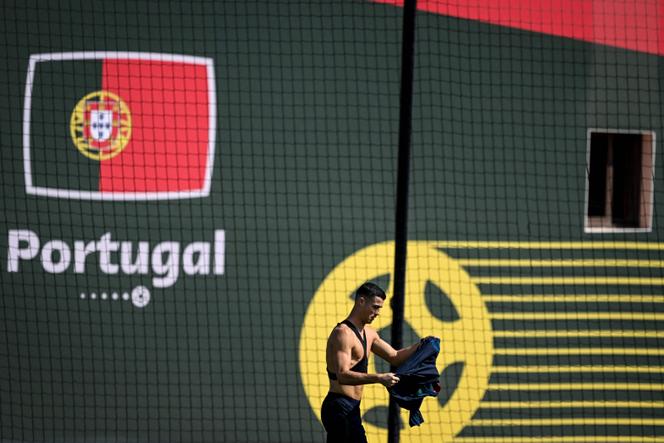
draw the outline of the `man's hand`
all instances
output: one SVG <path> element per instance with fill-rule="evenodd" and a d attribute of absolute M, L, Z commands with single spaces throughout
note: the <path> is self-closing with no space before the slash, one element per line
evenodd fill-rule
<path fill-rule="evenodd" d="M 378 375 L 379 380 L 381 384 L 388 388 L 393 386 L 399 382 L 401 380 L 393 373 L 383 373 Z"/>

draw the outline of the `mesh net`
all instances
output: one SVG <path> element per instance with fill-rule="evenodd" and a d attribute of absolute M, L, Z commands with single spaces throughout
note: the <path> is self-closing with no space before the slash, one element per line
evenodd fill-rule
<path fill-rule="evenodd" d="M 363 281 L 374 281 L 392 293 L 403 4 L 394 1 L 62 2 L 3 1 L 0 7 L 0 168 L 2 179 L 0 235 L 0 442 L 138 441 L 323 442 L 320 406 L 329 388 L 324 349 L 331 330 L 353 308 L 352 294 Z M 406 346 L 430 334 L 441 338 L 441 394 L 422 403 L 423 426 L 408 428 L 408 411 L 402 410 L 402 441 L 519 442 L 664 441 L 662 389 L 663 262 L 657 217 L 661 212 L 661 162 L 654 162 L 662 118 L 661 65 L 664 9 L 657 0 L 527 1 L 419 1 L 416 26 L 404 337 Z M 364 387 L 361 412 L 369 441 L 387 441 L 387 391 L 375 383 Z M 389 342 L 392 313 L 389 300 L 371 327 Z M 389 364 L 372 354 L 368 372 L 389 372 Z"/>

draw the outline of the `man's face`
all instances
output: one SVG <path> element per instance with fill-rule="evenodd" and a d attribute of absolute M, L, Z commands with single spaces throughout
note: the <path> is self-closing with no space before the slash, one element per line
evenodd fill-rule
<path fill-rule="evenodd" d="M 379 297 L 368 297 L 370 298 L 361 297 L 360 302 L 362 307 L 363 319 L 367 323 L 371 323 L 380 313 L 380 311 L 384 304 L 384 300 Z"/>

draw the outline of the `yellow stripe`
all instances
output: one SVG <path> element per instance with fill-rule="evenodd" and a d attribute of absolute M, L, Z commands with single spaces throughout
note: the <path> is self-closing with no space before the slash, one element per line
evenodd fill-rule
<path fill-rule="evenodd" d="M 456 437 L 454 441 L 458 443 L 571 443 L 658 443 L 664 443 L 664 437 L 632 436 L 603 436 L 571 436 L 549 437 L 463 437 Z"/>
<path fill-rule="evenodd" d="M 516 331 L 494 331 L 492 336 L 497 337 L 522 338 L 561 338 L 584 337 L 619 338 L 664 338 L 664 330 L 656 331 L 613 330 L 534 330 L 518 330 Z"/>
<path fill-rule="evenodd" d="M 531 294 L 523 295 L 495 295 L 491 294 L 482 296 L 485 302 L 558 302 L 562 301 L 573 302 L 608 302 L 645 303 L 651 303 L 664 302 L 664 295 L 627 295 L 623 294 L 619 295 L 598 295 L 576 294 L 558 294 L 536 295 Z"/>
<path fill-rule="evenodd" d="M 580 401 L 576 402 L 572 401 L 558 402 L 553 401 L 541 402 L 532 401 L 514 402 L 497 402 L 483 401 L 480 405 L 482 409 L 486 408 L 491 409 L 499 409 L 538 408 L 664 408 L 664 402 L 649 402 L 627 401 Z"/>
<path fill-rule="evenodd" d="M 489 384 L 489 390 L 517 390 L 554 391 L 561 390 L 565 391 L 570 390 L 636 390 L 659 391 L 664 390 L 664 384 L 648 383 L 605 383 L 599 382 L 597 383 L 519 383 Z"/>
<path fill-rule="evenodd" d="M 664 313 L 621 312 L 531 312 L 518 312 L 516 313 L 511 312 L 507 313 L 490 313 L 491 320 L 559 320 L 557 319 L 574 320 L 602 319 L 625 320 L 664 320 Z"/>
<path fill-rule="evenodd" d="M 635 267 L 652 268 L 664 268 L 664 261 L 654 260 L 628 260 L 594 259 L 544 260 L 521 259 L 458 259 L 457 262 L 463 266 L 486 267 L 626 267 L 631 268 Z"/>
<path fill-rule="evenodd" d="M 664 425 L 664 419 L 636 418 L 559 418 L 551 419 L 547 418 L 519 419 L 508 418 L 506 419 L 473 419 L 470 426 L 559 426 L 582 425 L 626 425 L 659 426 Z"/>
<path fill-rule="evenodd" d="M 664 373 L 664 366 L 649 366 L 645 367 L 633 366 L 494 366 L 491 370 L 492 373 L 574 373 L 597 372 L 620 373 L 620 372 L 633 373 Z"/>
<path fill-rule="evenodd" d="M 454 249 L 562 249 L 585 250 L 615 250 L 619 249 L 632 250 L 645 250 L 664 251 L 664 243 L 621 242 L 515 242 L 493 241 L 443 241 L 431 242 L 427 241 L 432 247 Z"/>
<path fill-rule="evenodd" d="M 599 355 L 603 354 L 610 355 L 664 355 L 664 349 L 632 348 L 496 348 L 493 355 Z"/>
<path fill-rule="evenodd" d="M 538 284 L 563 285 L 639 285 L 645 286 L 654 285 L 664 285 L 664 278 L 621 277 L 597 277 L 593 276 L 577 277 L 490 277 L 475 276 L 471 279 L 478 284 L 517 284 L 521 285 Z"/>

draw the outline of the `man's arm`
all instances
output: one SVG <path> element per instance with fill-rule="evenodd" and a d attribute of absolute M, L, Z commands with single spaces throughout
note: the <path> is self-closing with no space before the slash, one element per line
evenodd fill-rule
<path fill-rule="evenodd" d="M 396 350 L 388 343 L 383 340 L 377 335 L 372 344 L 372 351 L 385 360 L 393 366 L 398 367 L 404 362 L 416 351 L 420 344 L 420 340 L 407 348 Z"/>
<path fill-rule="evenodd" d="M 352 333 L 345 333 L 341 330 L 336 330 L 331 338 L 332 342 L 332 353 L 331 370 L 336 373 L 339 384 L 346 385 L 362 385 L 367 384 L 380 383 L 387 387 L 391 387 L 397 383 L 399 379 L 394 373 L 384 373 L 374 374 L 362 373 L 350 370 L 352 361 L 351 356 L 352 344 L 355 337 Z"/>

